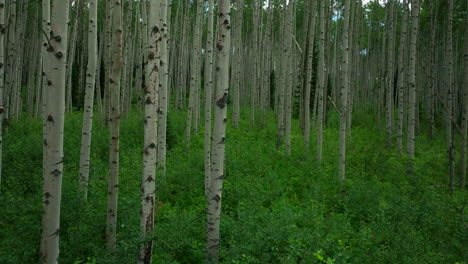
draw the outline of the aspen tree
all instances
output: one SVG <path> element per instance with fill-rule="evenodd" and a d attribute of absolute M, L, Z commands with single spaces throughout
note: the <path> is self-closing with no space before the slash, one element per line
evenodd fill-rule
<path fill-rule="evenodd" d="M 63 169 L 63 140 L 65 105 L 65 82 L 67 51 L 67 29 L 69 6 L 69 1 L 55 2 L 52 8 L 52 16 L 49 31 L 47 33 L 49 37 L 47 51 L 47 62 L 44 66 L 46 89 L 49 91 L 44 99 L 45 106 L 43 134 L 44 132 L 44 162 L 43 175 L 44 179 L 43 192 L 43 206 L 44 212 L 42 218 L 41 251 L 40 249 L 42 263 L 58 263 L 59 247 L 61 188 Z M 51 7 L 47 6 L 45 12 Z M 47 1 L 44 6 L 50 3 Z"/>
<path fill-rule="evenodd" d="M 283 58 L 284 62 L 284 71 L 286 84 L 285 89 L 285 121 L 284 119 L 285 147 L 286 151 L 289 155 L 291 152 L 291 130 L 292 108 L 292 97 L 293 75 L 292 50 L 293 37 L 294 25 L 294 7 L 295 1 L 289 0 L 289 3 L 287 7 L 287 18 L 285 36 L 285 57 Z"/>
<path fill-rule="evenodd" d="M 207 32 L 206 51 L 205 68 L 204 72 L 205 78 L 204 76 L 205 84 L 204 82 L 205 90 L 205 136 L 204 151 L 205 173 L 205 195 L 208 195 L 209 191 L 211 170 L 211 133 L 212 99 L 212 90 L 213 78 L 212 74 L 213 58 L 213 38 L 214 2 L 213 0 L 209 0 L 208 23 Z"/>
<path fill-rule="evenodd" d="M 222 191 L 224 175 L 225 145 L 226 128 L 228 93 L 229 87 L 229 60 L 231 49 L 231 39 L 230 0 L 218 0 L 218 24 L 216 50 L 216 93 L 215 114 L 213 136 L 213 151 L 211 173 L 210 188 L 208 196 L 208 208 L 207 239 L 207 258 L 208 262 L 218 262 L 220 237 L 219 232 L 221 211 Z"/>
<path fill-rule="evenodd" d="M 453 48 L 453 35 L 453 0 L 448 0 L 448 8 L 447 41 L 447 74 L 448 79 L 447 100 L 447 116 L 446 120 L 447 138 L 447 149 L 449 165 L 449 188 L 450 192 L 453 192 L 455 187 L 455 153 L 452 121 L 454 120 L 454 104 L 453 100 L 454 88 L 454 71 Z"/>
<path fill-rule="evenodd" d="M 408 83 L 409 87 L 408 106 L 408 124 L 407 151 L 409 160 L 408 169 L 409 173 L 413 175 L 413 160 L 415 156 L 415 140 L 416 118 L 416 77 L 417 43 L 419 24 L 419 0 L 411 0 L 411 38 L 410 43 L 409 66 L 409 70 Z"/>
<path fill-rule="evenodd" d="M 94 95 L 96 76 L 97 60 L 98 56 L 97 49 L 97 0 L 91 0 L 89 3 L 88 40 L 88 61 L 86 79 L 86 87 L 84 107 L 82 131 L 82 138 L 80 156 L 80 179 L 79 179 L 81 190 L 85 199 L 87 196 L 87 190 L 89 175 L 90 157 L 90 153 L 92 130 Z"/>
<path fill-rule="evenodd" d="M 326 69 L 325 60 L 325 36 L 326 24 L 325 9 L 329 1 L 323 0 L 320 8 L 320 42 L 319 51 L 318 74 L 318 99 L 318 113 L 317 136 L 317 160 L 320 162 L 322 159 L 323 137 L 324 108 L 325 84 Z"/>
<path fill-rule="evenodd" d="M 348 100 L 348 92 L 350 88 L 349 76 L 350 60 L 350 45 L 349 41 L 350 31 L 351 4 L 351 0 L 345 0 L 344 18 L 343 39 L 342 69 L 341 78 L 341 87 L 340 92 L 341 102 L 340 123 L 339 128 L 340 132 L 339 141 L 339 172 L 340 180 L 344 181 L 346 173 L 346 150 L 347 122 Z"/>
<path fill-rule="evenodd" d="M 113 2 L 112 13 L 112 29 L 113 33 L 112 40 L 112 60 L 111 69 L 109 73 L 108 84 L 110 95 L 110 100 L 109 104 L 110 108 L 109 118 L 110 130 L 109 159 L 109 175 L 108 190 L 107 213 L 107 228 L 106 232 L 107 244 L 106 242 L 107 250 L 111 252 L 115 250 L 116 244 L 117 214 L 118 205 L 119 175 L 119 165 L 120 121 L 120 89 L 121 79 L 122 57 L 122 46 L 123 42 L 122 33 L 122 0 L 117 0 Z"/>
<path fill-rule="evenodd" d="M 5 0 L 0 0 L 0 193 L 1 191 L 2 169 L 2 149 L 3 147 L 2 128 L 4 109 L 3 103 L 4 83 L 5 76 L 4 75 L 5 56 L 4 51 L 6 27 L 5 22 Z"/>
<path fill-rule="evenodd" d="M 237 0 L 236 3 L 237 5 L 235 26 L 233 29 L 233 38 L 234 50 L 233 65 L 234 71 L 232 83 L 233 113 L 232 119 L 234 127 L 238 127 L 238 123 L 240 118 L 240 91 L 242 63 L 242 36 L 243 20 L 244 0 Z"/>
<path fill-rule="evenodd" d="M 259 1 L 253 0 L 253 33 L 252 37 L 253 37 L 252 57 L 253 63 L 252 62 L 253 69 L 251 73 L 253 77 L 252 80 L 252 84 L 250 92 L 250 121 L 253 126 L 255 123 L 255 106 L 257 99 L 257 92 L 258 62 L 258 58 L 257 54 L 259 51 L 259 40 L 258 34 L 259 36 L 258 28 L 259 30 L 259 24 L 261 23 L 260 18 L 260 9 L 261 9 Z"/>
<path fill-rule="evenodd" d="M 200 86 L 199 79 L 200 72 L 199 71 L 200 46 L 199 48 L 200 40 L 200 36 L 202 9 L 203 0 L 197 0 L 196 5 L 196 22 L 194 28 L 193 48 L 191 57 L 190 66 L 190 86 L 189 103 L 187 111 L 186 128 L 185 135 L 186 143 L 186 147 L 189 148 L 190 144 L 190 139 L 191 133 L 192 123 L 194 120 L 194 131 L 198 128 L 196 127 L 197 109 L 197 99 L 199 87 Z"/>
<path fill-rule="evenodd" d="M 309 21 L 309 26 L 307 43 L 307 53 L 305 86 L 304 105 L 304 118 L 305 122 L 304 131 L 304 143 L 307 150 L 310 143 L 310 97 L 313 78 L 313 64 L 314 46 L 315 48 L 314 42 L 316 22 L 316 9 L 317 1 L 313 0 L 311 2 L 311 9 Z"/>
<path fill-rule="evenodd" d="M 149 29 L 150 29 L 148 41 L 147 60 L 145 82 L 145 105 L 144 138 L 143 161 L 143 170 L 141 186 L 141 203 L 142 207 L 140 215 L 140 226 L 142 234 L 143 243 L 140 247 L 138 259 L 138 263 L 144 264 L 148 264 L 152 263 L 152 251 L 153 241 L 146 237 L 152 232 L 154 225 L 155 191 L 155 172 L 157 160 L 157 148 L 156 144 L 158 115 L 157 116 L 158 102 L 158 87 L 160 74 L 159 70 L 161 41 L 160 14 L 161 0 L 151 0 L 149 8 Z"/>
<path fill-rule="evenodd" d="M 389 5 L 387 10 L 388 14 L 388 24 L 387 28 L 388 32 L 388 45 L 387 64 L 386 89 L 386 142 L 389 147 L 392 141 L 393 127 L 393 107 L 394 71 L 394 53 L 395 45 L 394 36 L 395 32 L 394 27 L 395 27 L 394 10 L 395 1 L 391 0 L 387 3 Z"/>
<path fill-rule="evenodd" d="M 403 16 L 401 30 L 400 43 L 399 47 L 398 78 L 398 114 L 397 137 L 397 146 L 400 156 L 403 152 L 403 126 L 405 110 L 404 103 L 404 96 L 406 87 L 406 69 L 407 71 L 406 63 L 406 59 L 407 35 L 408 11 L 407 0 L 403 0 Z"/>
<path fill-rule="evenodd" d="M 460 155 L 460 167 L 461 171 L 459 179 L 459 186 L 462 190 L 466 187 L 467 159 L 468 121 L 468 27 L 465 26 L 464 40 L 464 78 L 463 101 L 462 126 L 461 148 Z M 466 26 L 468 24 L 468 16 L 465 16 L 465 24 Z"/>
<path fill-rule="evenodd" d="M 164 178 L 166 171 L 166 162 L 167 120 L 167 116 L 169 100 L 169 85 L 168 87 L 169 70 L 168 66 L 169 62 L 168 38 L 169 34 L 168 25 L 169 21 L 168 16 L 168 0 L 161 0 L 160 17 L 160 35 L 161 39 L 160 46 L 160 66 L 159 93 L 158 124 L 158 152 L 157 150 L 158 160 L 157 164 Z"/>

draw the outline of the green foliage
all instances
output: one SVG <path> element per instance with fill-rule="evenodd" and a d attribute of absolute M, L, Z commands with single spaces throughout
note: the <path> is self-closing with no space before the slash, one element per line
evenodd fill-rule
<path fill-rule="evenodd" d="M 416 177 L 408 177 L 406 173 L 406 158 L 398 156 L 395 149 L 384 147 L 384 136 L 376 129 L 369 129 L 375 122 L 369 114 L 359 112 L 354 115 L 352 136 L 348 146 L 348 179 L 344 184 L 337 180 L 338 133 L 336 124 L 339 118 L 335 113 L 330 113 L 324 135 L 324 158 L 321 164 L 315 162 L 314 148 L 305 156 L 300 131 L 293 128 L 291 157 L 276 147 L 276 124 L 273 120 L 273 113 L 268 113 L 267 127 L 263 129 L 249 125 L 247 112 L 238 129 L 229 127 L 226 140 L 227 158 L 221 226 L 221 263 L 328 263 L 463 263 L 468 257 L 466 250 L 468 235 L 461 218 L 460 209 L 467 206 L 466 191 L 449 195 L 446 190 L 446 167 L 443 134 L 431 141 L 424 134 L 417 138 Z M 143 117 L 132 114 L 121 123 L 121 159 L 117 251 L 112 256 L 105 253 L 105 218 L 108 160 L 108 129 L 94 125 L 89 196 L 87 202 L 81 199 L 77 189 L 81 120 L 81 113 L 67 114 L 65 129 L 65 162 L 61 222 L 61 248 L 60 263 L 89 264 L 100 263 L 134 263 L 140 236 L 139 230 L 140 186 L 143 138 Z M 206 202 L 204 194 L 203 132 L 193 136 L 190 150 L 186 152 L 184 137 L 185 113 L 171 110 L 168 125 L 169 147 L 166 178 L 157 177 L 157 205 L 155 230 L 151 237 L 154 241 L 154 263 L 203 263 L 205 259 Z M 0 263 L 36 263 L 38 259 L 41 226 L 42 150 L 41 121 L 25 117 L 11 123 L 4 139 L 3 191 L 0 197 Z M 292 127 L 300 127 L 295 119 Z"/>

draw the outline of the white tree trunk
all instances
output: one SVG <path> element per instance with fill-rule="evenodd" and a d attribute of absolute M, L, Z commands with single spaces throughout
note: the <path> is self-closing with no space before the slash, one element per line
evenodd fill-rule
<path fill-rule="evenodd" d="M 60 216 L 61 192 L 63 169 L 63 140 L 65 105 L 65 80 L 67 56 L 67 29 L 69 6 L 69 1 L 63 1 L 54 3 L 52 10 L 52 17 L 50 25 L 50 32 L 47 32 L 50 37 L 47 49 L 47 62 L 44 66 L 46 89 L 48 90 L 47 97 L 44 98 L 45 106 L 44 119 L 44 162 L 43 175 L 44 179 L 43 196 L 43 203 L 44 213 L 42 217 L 42 222 L 43 228 L 41 238 L 41 262 L 49 264 L 58 263 L 59 250 Z"/>
<path fill-rule="evenodd" d="M 82 138 L 80 156 L 80 174 L 79 183 L 85 199 L 86 199 L 87 195 L 90 161 L 90 154 L 92 131 L 93 114 L 94 94 L 96 80 L 97 60 L 98 56 L 97 49 L 97 0 L 89 0 L 89 13 L 88 36 L 88 61 L 86 79 L 86 85 L 82 131 Z"/>
<path fill-rule="evenodd" d="M 341 99 L 340 125 L 339 130 L 340 130 L 339 143 L 339 177 L 342 182 L 345 178 L 346 172 L 346 150 L 347 122 L 348 100 L 348 92 L 350 88 L 350 78 L 349 74 L 350 62 L 350 44 L 349 40 L 350 32 L 351 1 L 352 0 L 345 0 L 344 20 L 343 39 L 342 74 L 340 95 Z"/>
<path fill-rule="evenodd" d="M 415 140 L 416 118 L 416 68 L 417 43 L 419 23 L 419 0 L 412 0 L 411 5 L 411 18 L 412 16 L 411 26 L 412 28 L 411 35 L 409 63 L 409 70 L 408 83 L 409 87 L 408 116 L 408 123 L 407 152 L 409 160 L 408 169 L 411 174 L 413 173 L 413 160 L 415 156 Z"/>
<path fill-rule="evenodd" d="M 217 57 L 216 62 L 217 67 L 215 115 L 213 137 L 213 150 L 211 174 L 210 187 L 208 198 L 208 212 L 207 235 L 207 261 L 217 262 L 219 255 L 219 244 L 220 240 L 219 233 L 221 210 L 222 191 L 224 175 L 225 145 L 225 139 L 227 115 L 227 108 L 229 84 L 229 60 L 231 49 L 231 32 L 230 9 L 230 0 L 218 0 L 218 34 L 216 48 Z"/>
<path fill-rule="evenodd" d="M 119 161 L 120 121 L 120 88 L 121 78 L 122 56 L 122 46 L 123 42 L 122 33 L 122 4 L 121 0 L 117 0 L 113 3 L 112 14 L 112 28 L 113 33 L 112 40 L 112 67 L 110 72 L 108 81 L 110 92 L 110 111 L 109 115 L 110 131 L 109 162 L 109 175 L 108 190 L 107 213 L 107 230 L 106 234 L 107 242 L 107 250 L 111 252 L 115 250 L 116 244 L 117 214 L 118 205 L 119 175 Z"/>
<path fill-rule="evenodd" d="M 147 60 L 145 84 L 145 95 L 144 99 L 145 105 L 144 138 L 143 161 L 143 170 L 141 186 L 141 203 L 142 207 L 140 215 L 140 225 L 143 243 L 140 247 L 138 261 L 139 264 L 148 264 L 152 263 L 152 249 L 153 241 L 146 238 L 152 232 L 154 224 L 155 192 L 155 174 L 157 159 L 156 142 L 158 117 L 157 113 L 158 105 L 158 88 L 160 73 L 159 65 L 160 61 L 161 28 L 159 22 L 161 0 L 153 0 L 150 2 L 149 17 L 149 25 L 150 31 L 148 41 Z"/>
<path fill-rule="evenodd" d="M 168 87 L 169 70 L 168 65 L 169 61 L 168 39 L 169 35 L 168 26 L 169 21 L 168 16 L 168 0 L 160 0 L 161 2 L 159 26 L 161 30 L 160 34 L 161 38 L 160 51 L 160 67 L 159 92 L 158 125 L 158 149 L 157 153 L 158 159 L 157 163 L 163 178 L 166 174 L 166 170 L 167 128 L 167 118 L 169 99 L 169 94 L 168 94 L 170 87 Z"/>
<path fill-rule="evenodd" d="M 211 167 L 211 133 L 212 99 L 212 92 L 213 76 L 212 72 L 213 60 L 213 38 L 214 2 L 213 0 L 209 0 L 209 12 L 208 17 L 207 38 L 206 47 L 205 70 L 205 79 L 205 123 L 204 152 L 205 174 L 205 195 L 208 196 L 210 183 Z"/>

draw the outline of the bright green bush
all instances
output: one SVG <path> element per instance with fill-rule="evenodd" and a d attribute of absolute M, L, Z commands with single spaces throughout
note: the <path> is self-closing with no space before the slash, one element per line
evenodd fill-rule
<path fill-rule="evenodd" d="M 324 134 L 323 162 L 319 165 L 315 160 L 315 149 L 312 144 L 309 154 L 305 155 L 300 131 L 293 128 L 291 157 L 276 147 L 276 124 L 273 113 L 268 113 L 268 124 L 264 129 L 250 126 L 247 113 L 243 113 L 239 129 L 228 126 L 226 168 L 221 227 L 221 259 L 223 263 L 454 263 L 468 260 L 468 234 L 462 223 L 460 208 L 466 207 L 466 191 L 449 195 L 446 190 L 447 171 L 443 134 L 431 141 L 423 133 L 417 138 L 416 177 L 408 177 L 406 173 L 406 158 L 398 156 L 394 148 L 385 148 L 384 135 L 378 131 L 373 119 L 368 113 L 355 113 L 352 137 L 348 145 L 348 178 L 344 184 L 337 180 L 338 139 L 337 122 L 339 117 L 331 112 Z M 80 143 L 81 139 L 81 113 L 67 114 L 65 129 L 65 164 L 63 186 L 60 263 L 135 263 L 139 239 L 140 186 L 143 137 L 143 118 L 133 113 L 121 123 L 121 158 L 117 252 L 112 257 L 105 252 L 105 217 L 108 164 L 108 129 L 94 124 L 89 197 L 86 202 L 81 200 L 77 188 Z M 168 141 L 167 178 L 156 177 L 158 205 L 154 235 L 154 263 L 203 263 L 205 247 L 206 203 L 204 195 L 203 131 L 193 136 L 190 151 L 185 150 L 185 113 L 172 109 L 168 121 Z M 4 139 L 2 195 L 0 193 L 0 264 L 36 263 L 38 258 L 41 225 L 42 151 L 42 125 L 40 120 L 25 117 L 11 123 Z M 298 128 L 298 121 L 294 119 L 293 127 Z"/>

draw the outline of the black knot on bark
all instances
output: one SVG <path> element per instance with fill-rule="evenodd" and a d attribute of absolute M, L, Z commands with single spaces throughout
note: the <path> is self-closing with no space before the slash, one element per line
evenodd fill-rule
<path fill-rule="evenodd" d="M 147 104 L 151 104 L 152 102 L 150 97 L 148 96 L 145 103 Z"/>
<path fill-rule="evenodd" d="M 2 63 L 0 63 L 0 68 L 3 68 L 4 64 Z"/>
<path fill-rule="evenodd" d="M 225 19 L 223 23 L 224 25 L 228 25 L 229 23 L 228 19 Z"/>
<path fill-rule="evenodd" d="M 160 32 L 158 26 L 154 26 L 152 30 L 152 33 L 159 33 Z"/>
<path fill-rule="evenodd" d="M 48 86 L 51 86 L 52 85 L 52 81 L 48 80 L 47 83 Z"/>
<path fill-rule="evenodd" d="M 54 39 L 56 40 L 54 41 L 61 42 L 62 39 L 61 36 L 57 35 L 57 37 L 56 35 Z"/>
<path fill-rule="evenodd" d="M 217 194 L 211 199 L 217 202 L 219 202 L 221 199 L 221 197 Z"/>
<path fill-rule="evenodd" d="M 217 48 L 217 49 L 221 51 L 223 47 L 223 45 L 219 43 L 218 42 L 216 46 Z"/>
<path fill-rule="evenodd" d="M 60 51 L 56 53 L 56 57 L 59 59 L 63 58 L 63 53 Z"/>
<path fill-rule="evenodd" d="M 217 100 L 216 105 L 222 109 L 226 106 L 227 102 L 227 93 L 224 93 L 222 98 L 221 98 Z"/>
<path fill-rule="evenodd" d="M 4 8 L 5 4 L 4 6 L 4 3 L 0 3 L 0 8 Z"/>
<path fill-rule="evenodd" d="M 62 173 L 60 170 L 56 169 L 52 171 L 51 174 L 57 177 L 61 175 Z"/>
<path fill-rule="evenodd" d="M 54 122 L 54 120 L 52 116 L 53 115 L 49 115 L 47 118 L 47 121 L 50 122 Z"/>

